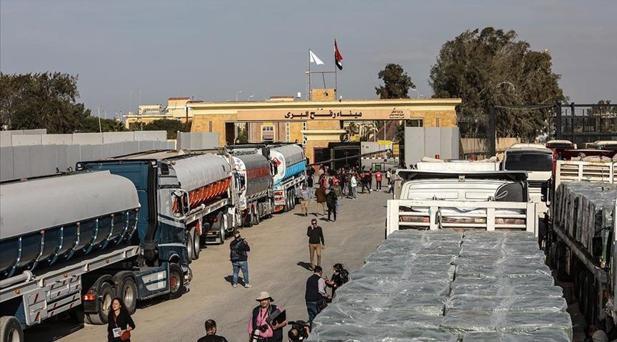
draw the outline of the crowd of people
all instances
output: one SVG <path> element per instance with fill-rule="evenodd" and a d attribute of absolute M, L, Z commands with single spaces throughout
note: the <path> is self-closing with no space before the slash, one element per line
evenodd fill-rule
<path fill-rule="evenodd" d="M 321 264 L 322 251 L 326 248 L 323 230 L 316 218 L 312 218 L 307 229 L 309 256 L 310 264 L 306 267 L 314 273 L 306 279 L 305 300 L 308 317 L 308 321 L 288 321 L 283 307 L 272 303 L 274 299 L 268 292 L 262 291 L 256 300 L 259 304 L 252 309 L 247 328 L 249 341 L 272 342 L 283 342 L 283 328 L 290 324 L 291 328 L 288 333 L 288 341 L 301 341 L 308 336 L 314 319 L 335 296 L 337 289 L 349 280 L 349 273 L 342 264 L 338 263 L 333 265 L 330 279 L 325 278 Z M 308 216 L 313 202 L 316 206 L 312 214 L 316 216 L 327 216 L 327 221 L 336 222 L 340 198 L 354 199 L 358 198 L 358 187 L 362 187 L 360 193 L 370 193 L 374 191 L 382 191 L 393 192 L 393 171 L 367 170 L 356 167 L 341 168 L 333 171 L 327 166 L 322 166 L 315 172 L 311 166 L 307 170 L 307 182 L 303 184 L 298 194 L 301 206 L 301 215 Z M 239 284 L 250 289 L 248 259 L 251 246 L 236 229 L 233 233 L 233 239 L 229 244 L 232 269 L 231 283 L 234 288 Z M 108 341 L 130 341 L 130 333 L 136 326 L 119 298 L 112 301 L 108 323 Z M 206 335 L 197 342 L 227 342 L 225 338 L 217 335 L 217 328 L 215 320 L 209 319 L 205 322 Z M 386 189 L 382 190 L 384 180 Z M 240 284 L 240 271 L 242 275 Z"/>

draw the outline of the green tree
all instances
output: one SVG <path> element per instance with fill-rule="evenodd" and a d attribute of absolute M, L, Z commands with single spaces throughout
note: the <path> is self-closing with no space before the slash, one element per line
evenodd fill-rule
<path fill-rule="evenodd" d="M 83 120 L 90 116 L 90 111 L 81 103 L 75 102 L 79 95 L 77 88 L 77 76 L 56 72 L 48 72 L 44 73 L 12 74 L 0 73 L 0 125 L 6 126 L 10 129 L 23 129 L 46 128 L 49 133 L 71 133 L 80 129 Z"/>
<path fill-rule="evenodd" d="M 188 124 L 182 122 L 178 120 L 170 119 L 163 119 L 159 120 L 156 120 L 150 123 L 143 125 L 143 130 L 163 130 L 167 131 L 167 139 L 176 139 L 178 131 L 185 132 L 190 131 L 191 123 L 190 121 Z"/>
<path fill-rule="evenodd" d="M 124 131 L 126 130 L 123 123 L 112 119 L 108 119 L 100 118 L 100 131 L 99 128 L 99 118 L 94 116 L 88 116 L 81 121 L 79 132 L 100 132 L 98 131 L 106 132 L 111 132 Z"/>
<path fill-rule="evenodd" d="M 390 63 L 386 65 L 386 67 L 378 73 L 378 78 L 384 82 L 384 86 L 375 87 L 376 93 L 382 99 L 389 99 L 408 98 L 408 92 L 410 88 L 416 88 L 410 77 L 399 64 Z"/>
<path fill-rule="evenodd" d="M 477 136 L 487 131 L 487 115 L 497 106 L 518 106 L 530 104 L 551 104 L 565 99 L 563 92 L 558 83 L 560 76 L 552 71 L 551 55 L 548 51 L 533 51 L 526 41 L 518 40 L 516 31 L 506 31 L 487 27 L 481 30 L 466 31 L 443 45 L 436 62 L 431 69 L 430 82 L 435 96 L 444 98 L 461 97 L 463 102 L 459 109 L 459 125 L 462 136 Z M 550 108 L 511 111 L 502 109 L 496 111 L 496 127 L 498 136 L 520 137 L 529 141 L 549 129 L 548 125 L 550 114 Z"/>

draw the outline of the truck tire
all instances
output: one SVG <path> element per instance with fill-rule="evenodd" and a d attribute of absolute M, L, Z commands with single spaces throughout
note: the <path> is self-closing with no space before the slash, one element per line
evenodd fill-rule
<path fill-rule="evenodd" d="M 223 223 L 221 223 L 219 228 L 218 237 L 217 243 L 220 245 L 224 244 L 226 235 L 226 231 L 225 226 Z"/>
<path fill-rule="evenodd" d="M 99 304 L 98 305 L 98 312 L 92 313 L 87 313 L 85 316 L 85 321 L 90 324 L 97 325 L 102 325 L 108 323 L 108 315 L 110 306 L 112 301 L 114 297 L 114 291 L 113 287 L 111 283 L 104 281 L 106 282 L 100 282 L 96 291 L 98 295 Z"/>
<path fill-rule="evenodd" d="M 191 230 L 192 241 L 193 245 L 193 255 L 191 256 L 193 260 L 195 260 L 199 259 L 201 246 L 201 240 L 200 236 L 197 235 L 197 232 L 195 227 L 194 226 Z"/>
<path fill-rule="evenodd" d="M 184 275 L 181 267 L 177 264 L 173 263 L 169 265 L 169 276 L 168 280 L 170 291 L 169 295 L 169 299 L 176 299 L 180 297 L 184 291 Z"/>
<path fill-rule="evenodd" d="M 255 225 L 259 225 L 260 221 L 260 216 L 262 211 L 260 210 L 261 206 L 259 202 L 257 202 L 255 206 Z"/>
<path fill-rule="evenodd" d="M 0 318 L 0 336 L 2 337 L 2 341 L 11 342 L 22 342 L 25 340 L 23 331 L 19 322 L 15 317 L 11 316 L 4 316 Z"/>
<path fill-rule="evenodd" d="M 117 296 L 123 301 L 123 305 L 131 316 L 136 310 L 137 306 L 138 293 L 137 286 L 134 278 L 126 273 L 124 275 L 118 274 L 122 277 L 116 282 L 117 286 Z"/>
<path fill-rule="evenodd" d="M 194 255 L 194 249 L 193 238 L 190 231 L 189 231 L 187 232 L 186 233 L 185 242 L 189 258 L 193 259 Z"/>

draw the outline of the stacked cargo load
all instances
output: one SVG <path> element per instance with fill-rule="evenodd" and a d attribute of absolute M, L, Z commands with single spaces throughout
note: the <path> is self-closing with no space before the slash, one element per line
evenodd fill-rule
<path fill-rule="evenodd" d="M 617 185 L 605 183 L 570 182 L 572 183 L 561 183 L 556 192 L 554 207 L 553 222 L 584 248 L 590 256 L 594 256 L 594 263 L 603 263 L 608 260 L 608 256 L 598 253 L 606 243 L 613 228 L 614 213 L 617 196 Z"/>
<path fill-rule="evenodd" d="M 349 283 L 337 290 L 335 300 L 315 320 L 309 341 L 462 341 L 490 341 L 501 340 L 534 341 L 571 341 L 572 324 L 560 288 L 554 285 L 549 269 L 544 263 L 533 234 L 522 232 L 469 232 L 404 230 L 394 232 L 369 256 L 361 269 L 351 274 Z"/>

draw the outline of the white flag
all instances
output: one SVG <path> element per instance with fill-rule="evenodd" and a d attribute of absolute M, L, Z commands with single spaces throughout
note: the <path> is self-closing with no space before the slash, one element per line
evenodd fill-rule
<path fill-rule="evenodd" d="M 311 63 L 315 63 L 317 65 L 323 65 L 324 63 L 317 55 L 310 50 L 309 49 L 310 61 Z"/>

